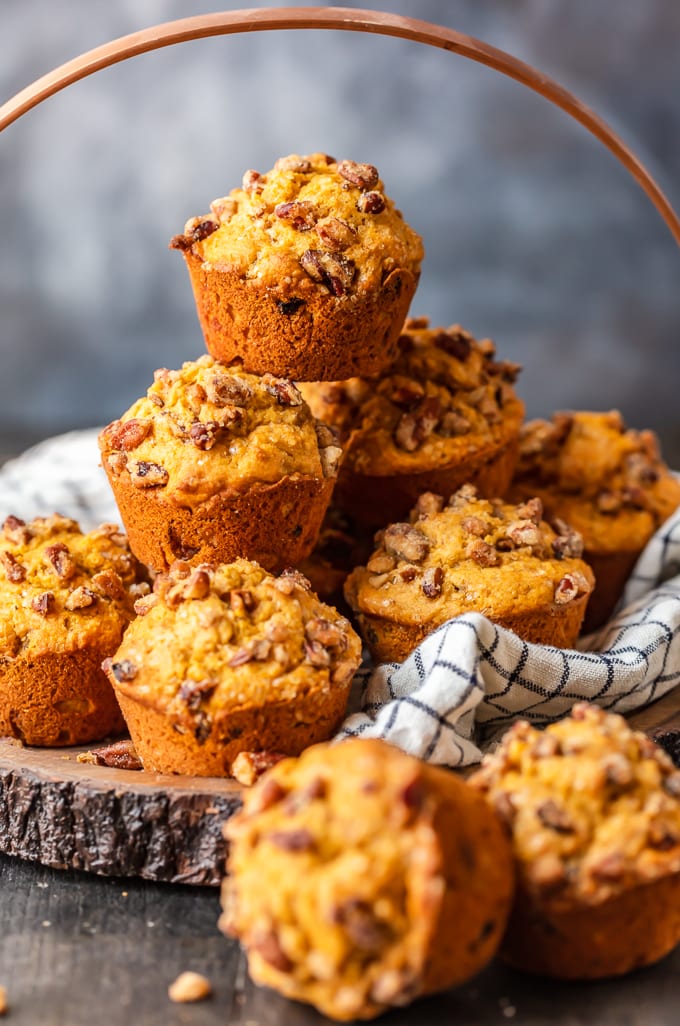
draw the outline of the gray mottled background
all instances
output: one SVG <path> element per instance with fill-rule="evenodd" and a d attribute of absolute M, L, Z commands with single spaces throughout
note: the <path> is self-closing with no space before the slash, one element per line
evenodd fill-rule
<path fill-rule="evenodd" d="M 260 33 L 198 41 L 139 57 L 84 80 L 26 115 L 0 135 L 0 453 L 11 452 L 52 433 L 111 421 L 145 390 L 157 365 L 174 367 L 203 351 L 183 259 L 166 245 L 187 219 L 238 183 L 245 168 L 268 169 L 280 154 L 320 150 L 376 164 L 407 219 L 425 238 L 427 257 L 412 311 L 445 325 L 458 320 L 477 334 L 495 337 L 500 354 L 525 365 L 519 384 L 531 415 L 549 414 L 554 408 L 620 408 L 631 426 L 656 428 L 669 461 L 680 467 L 680 419 L 677 396 L 680 361 L 680 253 L 656 211 L 612 156 L 568 117 L 514 82 L 448 53 L 404 41 L 343 32 Z M 680 202 L 680 3 L 676 0 L 390 0 L 363 4 L 451 26 L 508 50 L 551 74 L 613 124 L 657 177 L 677 206 Z M 82 51 L 147 25 L 226 7 L 183 0 L 60 0 L 3 0 L 0 10 L 0 96 L 3 100 L 41 74 Z"/>

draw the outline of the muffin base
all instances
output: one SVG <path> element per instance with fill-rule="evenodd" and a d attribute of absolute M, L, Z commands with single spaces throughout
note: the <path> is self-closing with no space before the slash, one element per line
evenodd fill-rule
<path fill-rule="evenodd" d="M 578 636 L 588 600 L 588 595 L 583 595 L 564 605 L 551 605 L 527 612 L 488 616 L 494 623 L 515 633 L 524 641 L 566 649 L 573 646 Z M 447 621 L 412 624 L 404 624 L 360 612 L 357 617 L 361 633 L 375 662 L 403 662 L 426 637 Z"/>
<path fill-rule="evenodd" d="M 181 559 L 191 563 L 229 563 L 240 557 L 255 561 L 270 572 L 277 572 L 304 559 L 313 550 L 334 486 L 335 480 L 292 475 L 270 485 L 253 485 L 245 493 L 221 491 L 193 509 L 170 502 L 157 490 L 136 488 L 124 475 L 116 477 L 108 474 L 132 552 L 141 562 L 159 572 L 166 571 L 175 560 Z"/>
<path fill-rule="evenodd" d="M 216 358 L 227 363 L 240 359 L 245 370 L 258 374 L 270 373 L 295 380 L 339 380 L 355 376 L 373 376 L 384 370 L 396 357 L 398 339 L 418 282 L 418 275 L 399 267 L 388 275 L 379 290 L 364 295 L 356 293 L 336 298 L 310 280 L 291 285 L 269 288 L 232 270 L 207 269 L 200 258 L 187 249 L 183 254 L 187 264 L 199 321 L 208 351 Z"/>
<path fill-rule="evenodd" d="M 344 717 L 351 683 L 351 675 L 346 681 L 334 684 L 329 689 L 299 696 L 292 702 L 272 702 L 258 708 L 244 708 L 225 715 L 214 726 L 204 742 L 200 742 L 191 732 L 179 733 L 168 716 L 117 689 L 117 696 L 138 756 L 146 769 L 165 774 L 184 774 L 200 776 L 230 776 L 232 763 L 240 752 L 267 752 L 295 756 L 314 743 L 327 740 L 335 733 Z"/>
<path fill-rule="evenodd" d="M 514 472 L 518 454 L 519 441 L 516 435 L 494 447 L 479 451 L 456 465 L 417 473 L 388 476 L 358 474 L 345 464 L 341 466 L 333 502 L 362 527 L 378 528 L 406 518 L 421 494 L 429 491 L 448 497 L 465 483 L 475 486 L 482 497 L 491 499 L 502 496 L 506 493 Z"/>
<path fill-rule="evenodd" d="M 0 674 L 0 735 L 16 738 L 28 745 L 43 747 L 61 747 L 81 744 L 124 733 L 125 724 L 112 687 L 101 668 L 101 663 L 112 652 L 96 649 L 81 650 L 67 653 L 47 653 L 30 658 L 18 658 L 5 665 Z"/>
<path fill-rule="evenodd" d="M 660 960 L 680 942 L 680 872 L 632 888 L 597 905 L 554 910 L 520 891 L 516 900 L 500 953 L 502 960 L 514 967 L 530 973 L 565 979 L 595 979 L 620 975 Z"/>

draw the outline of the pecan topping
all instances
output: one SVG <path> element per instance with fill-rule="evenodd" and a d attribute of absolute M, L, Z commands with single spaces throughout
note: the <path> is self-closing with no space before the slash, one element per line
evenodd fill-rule
<path fill-rule="evenodd" d="M 565 557 L 570 558 L 581 558 L 584 546 L 581 534 L 559 518 L 556 518 L 551 525 L 557 533 L 557 537 L 552 542 L 552 548 L 555 555 L 558 559 Z"/>
<path fill-rule="evenodd" d="M 145 616 L 154 606 L 158 604 L 158 596 L 152 593 L 143 596 L 135 600 L 134 605 L 135 613 L 139 616 Z"/>
<path fill-rule="evenodd" d="M 249 807 L 249 812 L 259 813 L 279 803 L 286 797 L 287 791 L 273 777 L 267 777 L 262 783 L 257 792 L 257 798 Z"/>
<path fill-rule="evenodd" d="M 77 761 L 113 768 L 135 771 L 141 771 L 143 766 L 131 740 L 126 739 L 82 753 L 77 756 Z"/>
<path fill-rule="evenodd" d="M 516 508 L 516 514 L 519 520 L 531 520 L 535 525 L 539 524 L 543 516 L 543 504 L 540 498 L 535 497 L 530 499 Z"/>
<path fill-rule="evenodd" d="M 667 794 L 671 795 L 673 797 L 680 798 L 680 770 L 672 773 L 665 778 L 662 785 Z"/>
<path fill-rule="evenodd" d="M 362 213 L 367 213 L 376 215 L 384 211 L 386 205 L 384 196 L 380 192 L 374 191 L 366 191 L 361 194 L 357 201 L 357 209 Z"/>
<path fill-rule="evenodd" d="M 461 526 L 464 532 L 482 538 L 488 534 L 490 529 L 488 522 L 477 516 L 466 516 L 461 519 Z"/>
<path fill-rule="evenodd" d="M 206 378 L 204 384 L 207 398 L 213 405 L 218 406 L 233 405 L 239 407 L 246 406 L 252 394 L 252 390 L 247 382 L 241 378 L 216 370 Z"/>
<path fill-rule="evenodd" d="M 26 569 L 16 558 L 10 551 L 0 551 L 0 562 L 3 566 L 7 580 L 13 583 L 20 583 L 24 581 L 26 577 Z"/>
<path fill-rule="evenodd" d="M 18 545 L 26 545 L 32 536 L 32 532 L 26 525 L 25 521 L 13 515 L 8 515 L 2 526 L 3 537 L 9 542 Z"/>
<path fill-rule="evenodd" d="M 203 700 L 210 697 L 214 692 L 217 686 L 217 682 L 210 680 L 204 680 L 199 682 L 189 679 L 185 679 L 182 683 L 178 692 L 178 696 L 186 705 L 189 710 L 193 712 L 198 711 Z"/>
<path fill-rule="evenodd" d="M 312 642 L 317 642 L 325 647 L 344 647 L 346 643 L 346 636 L 344 631 L 335 623 L 323 617 L 315 617 L 306 622 L 305 628 L 305 633 L 307 638 Z"/>
<path fill-rule="evenodd" d="M 209 215 L 193 217 L 184 225 L 184 236 L 189 239 L 191 244 L 201 241 L 208 237 L 216 231 L 219 226 L 219 221 L 214 217 Z"/>
<path fill-rule="evenodd" d="M 329 445 L 324 447 L 320 448 L 319 452 L 322 466 L 322 470 L 324 478 L 333 478 L 337 473 L 343 453 L 342 447 L 335 445 Z"/>
<path fill-rule="evenodd" d="M 337 170 L 341 177 L 342 177 L 351 184 L 363 190 L 373 189 L 378 184 L 379 178 L 379 174 L 376 168 L 372 165 L 363 163 L 359 163 L 349 160 L 343 160 L 337 163 Z"/>
<path fill-rule="evenodd" d="M 173 1003 L 190 1003 L 204 1000 L 212 994 L 212 988 L 209 980 L 201 974 L 188 971 L 180 974 L 168 988 L 168 996 Z"/>
<path fill-rule="evenodd" d="M 540 544 L 541 540 L 541 534 L 537 525 L 530 520 L 516 520 L 507 525 L 506 532 L 506 536 L 518 547 L 528 547 L 532 548 Z"/>
<path fill-rule="evenodd" d="M 408 410 L 412 410 L 424 397 L 424 389 L 421 383 L 401 375 L 395 375 L 390 378 L 393 388 L 389 397 L 393 403 Z"/>
<path fill-rule="evenodd" d="M 413 511 L 416 520 L 425 518 L 430 515 L 438 513 L 443 509 L 444 503 L 444 497 L 433 492 L 425 492 L 420 494 L 417 500 Z"/>
<path fill-rule="evenodd" d="M 565 575 L 558 584 L 555 590 L 554 601 L 558 604 L 566 604 L 589 591 L 589 585 L 587 579 L 579 571 L 574 571 Z"/>
<path fill-rule="evenodd" d="M 590 865 L 590 872 L 593 877 L 605 881 L 614 881 L 622 878 L 625 870 L 625 859 L 621 852 L 613 852 L 604 855 Z"/>
<path fill-rule="evenodd" d="M 306 659 L 313 667 L 322 668 L 330 666 L 331 660 L 331 656 L 328 650 L 319 642 L 315 640 L 310 640 L 305 642 L 304 646 Z"/>
<path fill-rule="evenodd" d="M 604 489 L 599 492 L 595 499 L 596 506 L 599 512 L 606 515 L 615 514 L 621 509 L 622 503 L 622 499 L 620 495 L 608 489 Z"/>
<path fill-rule="evenodd" d="M 257 605 L 257 601 L 250 590 L 244 589 L 233 589 L 229 594 L 229 599 L 231 610 L 238 615 L 243 615 L 253 612 Z"/>
<path fill-rule="evenodd" d="M 531 876 L 533 881 L 537 887 L 544 891 L 552 891 L 561 887 L 568 881 L 565 868 L 557 855 L 550 853 L 546 853 L 537 857 L 532 867 Z"/>
<path fill-rule="evenodd" d="M 470 432 L 472 425 L 468 418 L 454 410 L 448 410 L 443 415 L 437 431 L 444 437 L 453 437 L 466 434 Z"/>
<path fill-rule="evenodd" d="M 238 204 L 236 200 L 229 196 L 214 199 L 210 204 L 211 211 L 221 224 L 228 223 L 238 210 Z"/>
<path fill-rule="evenodd" d="M 128 463 L 128 467 L 133 485 L 142 488 L 148 488 L 162 486 L 168 483 L 169 477 L 168 471 L 158 464 L 151 462 L 139 460 Z"/>
<path fill-rule="evenodd" d="M 251 944 L 251 948 L 266 962 L 278 971 L 288 973 L 293 969 L 293 963 L 284 952 L 277 935 L 272 929 L 267 932 L 258 934 Z"/>
<path fill-rule="evenodd" d="M 452 508 L 457 509 L 462 509 L 471 502 L 476 500 L 477 496 L 477 490 L 473 485 L 465 484 L 450 496 L 448 505 Z"/>
<path fill-rule="evenodd" d="M 134 663 L 129 660 L 123 660 L 115 662 L 109 658 L 104 661 L 102 668 L 106 674 L 110 672 L 116 681 L 120 683 L 132 681 L 138 674 L 138 668 Z"/>
<path fill-rule="evenodd" d="M 125 590 L 122 579 L 116 572 L 110 569 L 105 569 L 93 575 L 92 580 L 92 584 L 98 592 L 108 598 L 115 600 L 123 599 L 125 595 Z"/>
<path fill-rule="evenodd" d="M 106 464 L 114 474 L 119 474 L 127 467 L 128 458 L 123 452 L 114 452 L 106 455 Z"/>
<path fill-rule="evenodd" d="M 389 526 L 385 531 L 383 541 L 384 548 L 387 553 L 411 563 L 418 563 L 425 559 L 429 551 L 430 543 L 428 539 L 421 531 L 407 523 L 398 523 Z"/>
<path fill-rule="evenodd" d="M 347 900 L 334 910 L 334 920 L 341 925 L 356 947 L 362 951 L 376 953 L 388 945 L 393 938 L 393 933 L 389 925 L 378 918 L 369 904 L 359 899 L 353 898 Z"/>
<path fill-rule="evenodd" d="M 632 764 L 628 758 L 622 753 L 612 753 L 605 758 L 602 765 L 607 783 L 617 790 L 623 790 L 630 786 L 634 781 L 635 777 Z"/>
<path fill-rule="evenodd" d="M 293 568 L 285 568 L 274 582 L 274 586 L 279 591 L 284 594 L 290 595 L 294 592 L 296 587 L 300 587 L 303 591 L 311 591 L 311 585 L 308 579 L 301 573 Z"/>
<path fill-rule="evenodd" d="M 307 231 L 313 228 L 317 219 L 317 213 L 313 204 L 306 201 L 297 200 L 277 204 L 274 209 L 274 214 L 280 219 L 289 222 L 292 228 L 297 231 Z"/>
<path fill-rule="evenodd" d="M 542 824 L 558 833 L 571 833 L 575 830 L 574 825 L 565 809 L 552 799 L 548 799 L 540 804 L 536 810 L 536 815 Z"/>
<path fill-rule="evenodd" d="M 280 405 L 285 406 L 298 406 L 302 405 L 304 401 L 300 392 L 292 381 L 284 378 L 278 378 L 268 373 L 263 375 L 261 380 L 266 392 L 274 396 Z"/>
<path fill-rule="evenodd" d="M 303 174 L 309 173 L 312 169 L 312 165 L 310 161 L 307 157 L 292 154 L 285 157 L 278 158 L 274 165 L 274 169 L 278 171 L 288 171 Z"/>
<path fill-rule="evenodd" d="M 345 220 L 330 216 L 316 222 L 315 229 L 317 234 L 325 249 L 334 253 L 341 252 L 348 248 L 356 239 L 356 231 Z"/>
<path fill-rule="evenodd" d="M 438 566 L 428 568 L 423 575 L 421 584 L 421 588 L 425 596 L 429 598 L 437 598 L 441 594 L 444 577 L 444 572 L 442 568 Z"/>
<path fill-rule="evenodd" d="M 265 182 L 265 178 L 260 173 L 253 169 L 249 169 L 244 174 L 242 180 L 242 187 L 245 192 L 249 194 L 258 193 L 262 192 Z"/>
<path fill-rule="evenodd" d="M 32 599 L 31 604 L 32 609 L 37 613 L 43 616 L 46 616 L 53 612 L 55 607 L 55 597 L 52 592 L 46 591 L 37 596 Z"/>
<path fill-rule="evenodd" d="M 340 297 L 344 296 L 353 283 L 356 271 L 356 267 L 354 261 L 339 255 L 321 250 L 309 249 L 300 258 L 301 265 L 312 280 L 324 285 L 334 296 Z"/>
<path fill-rule="evenodd" d="M 435 346 L 460 361 L 465 361 L 468 357 L 471 351 L 471 336 L 466 332 L 461 329 L 452 328 L 450 330 L 437 333 L 433 341 Z"/>
<path fill-rule="evenodd" d="M 316 844 L 313 834 L 308 830 L 304 828 L 298 828 L 296 829 L 274 831 L 268 835 L 268 840 L 277 847 L 282 850 L 294 853 L 310 851 L 315 848 Z"/>
<path fill-rule="evenodd" d="M 391 571 L 395 566 L 395 559 L 386 553 L 376 552 L 369 560 L 366 565 L 367 569 L 373 573 L 379 574 Z"/>
<path fill-rule="evenodd" d="M 269 658 L 271 651 L 271 642 L 267 639 L 254 640 L 236 650 L 233 656 L 228 660 L 227 665 L 233 668 L 238 667 L 252 661 L 265 661 Z"/>
<path fill-rule="evenodd" d="M 64 543 L 58 543 L 48 546 L 45 550 L 45 555 L 58 577 L 64 580 L 70 579 L 76 573 L 76 567 L 69 550 Z"/>
<path fill-rule="evenodd" d="M 543 732 L 532 745 L 530 753 L 532 757 L 538 759 L 551 757 L 560 754 L 561 748 L 559 741 L 554 735 Z"/>
<path fill-rule="evenodd" d="M 401 416 L 394 433 L 394 439 L 397 446 L 409 452 L 415 451 L 430 436 L 437 426 L 441 416 L 441 405 L 437 397 L 425 397 L 413 413 L 406 413 Z"/>
<path fill-rule="evenodd" d="M 243 751 L 238 754 L 230 768 L 231 775 L 240 783 L 246 786 L 252 786 L 261 775 L 270 769 L 285 757 L 282 753 L 263 751 L 249 752 Z"/>
<path fill-rule="evenodd" d="M 473 538 L 466 544 L 465 553 L 466 557 L 472 559 L 483 567 L 491 567 L 496 566 L 501 562 L 501 558 L 496 548 L 480 538 Z"/>
<path fill-rule="evenodd" d="M 217 440 L 221 425 L 215 421 L 209 421 L 204 423 L 200 421 L 195 421 L 191 426 L 189 432 L 189 437 L 193 444 L 199 449 L 203 451 L 211 449 L 215 444 Z"/>
<path fill-rule="evenodd" d="M 69 611 L 73 611 L 87 608 L 97 603 L 97 594 L 89 588 L 84 586 L 79 586 L 71 592 L 65 601 L 64 605 Z"/>

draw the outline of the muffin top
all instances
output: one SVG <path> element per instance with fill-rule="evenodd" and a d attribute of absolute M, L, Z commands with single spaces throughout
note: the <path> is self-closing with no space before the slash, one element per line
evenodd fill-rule
<path fill-rule="evenodd" d="M 524 721 L 516 722 L 493 753 L 487 756 L 468 782 L 483 791 L 510 829 L 522 885 L 530 891 L 556 902 L 576 900 L 593 905 L 628 888 L 680 870 L 680 773 L 663 750 L 642 733 L 633 731 L 622 717 L 582 702 L 573 707 L 571 715 L 539 732 Z"/>
<path fill-rule="evenodd" d="M 557 412 L 551 420 L 533 420 L 524 425 L 521 434 L 520 458 L 511 493 L 517 498 L 540 494 L 548 515 L 561 517 L 582 533 L 586 548 L 606 551 L 639 549 L 680 504 L 680 483 L 662 461 L 656 436 L 650 431 L 627 430 L 619 411 L 599 412 Z"/>
<path fill-rule="evenodd" d="M 133 602 L 150 590 L 143 578 L 143 570 L 129 550 L 126 537 L 115 524 L 106 524 L 86 534 L 82 533 L 76 521 L 55 514 L 26 522 L 14 516 L 7 516 L 0 532 L 0 666 L 18 656 L 29 659 L 51 652 L 72 652 L 94 642 L 98 647 L 116 648 L 123 629 L 134 616 Z"/>
<path fill-rule="evenodd" d="M 543 521 L 541 500 L 534 499 L 516 506 L 499 500 L 489 501 L 478 496 L 475 488 L 467 484 L 452 495 L 447 505 L 442 496 L 424 492 L 411 514 L 410 523 L 395 523 L 376 534 L 377 549 L 365 567 L 355 568 L 344 587 L 347 600 L 355 610 L 407 624 L 439 622 L 468 611 L 477 611 L 492 618 L 504 612 L 519 613 L 555 604 L 564 605 L 591 592 L 593 585 L 592 571 L 580 558 L 582 547 L 580 535 L 565 526 L 561 535 Z"/>
<path fill-rule="evenodd" d="M 257 483 L 272 484 L 291 474 L 318 478 L 335 476 L 341 451 L 331 430 L 316 421 L 293 382 L 267 374 L 260 376 L 247 373 L 238 366 L 223 364 L 206 354 L 195 361 L 184 363 L 180 370 L 158 369 L 145 397 L 138 399 L 123 416 L 104 429 L 99 439 L 103 459 L 113 476 L 128 475 L 133 487 L 162 489 L 167 500 L 193 507 L 219 491 L 230 490 L 242 492 Z"/>
<path fill-rule="evenodd" d="M 338 298 L 379 289 L 387 275 L 397 268 L 407 269 L 417 277 L 423 256 L 422 239 L 408 226 L 386 193 L 375 167 L 318 153 L 305 156 L 294 154 L 277 160 L 273 169 L 264 174 L 249 169 L 243 176 L 242 188 L 236 188 L 226 197 L 213 201 L 210 214 L 189 219 L 182 234 L 171 239 L 170 247 L 194 253 L 208 270 L 233 271 L 266 287 L 293 286 L 304 300 L 305 294 L 318 289 Z"/>
<path fill-rule="evenodd" d="M 191 730 L 199 739 L 210 732 L 211 724 L 237 710 L 294 700 L 297 694 L 347 684 L 361 660 L 361 643 L 346 619 L 317 599 L 305 578 L 293 569 L 274 578 L 257 564 L 241 559 L 231 564 L 190 566 L 180 560 L 155 580 L 153 593 L 140 599 L 135 606 L 138 615 L 106 669 L 116 687 L 136 700 L 168 715 L 180 730 Z"/>
<path fill-rule="evenodd" d="M 519 430 L 525 409 L 512 388 L 520 366 L 495 359 L 495 346 L 489 338 L 479 342 L 459 326 L 431 329 L 427 318 L 411 318 L 405 324 L 396 360 L 387 373 L 375 379 L 355 378 L 340 382 L 303 383 L 300 388 L 315 415 L 338 429 L 346 449 L 346 465 L 358 474 L 409 473 L 449 466 L 474 451 L 494 447 Z"/>

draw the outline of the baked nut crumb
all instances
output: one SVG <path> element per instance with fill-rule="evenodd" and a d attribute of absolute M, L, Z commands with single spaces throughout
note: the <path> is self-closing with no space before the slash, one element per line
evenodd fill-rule
<path fill-rule="evenodd" d="M 168 995 L 171 1001 L 178 1003 L 190 1003 L 204 1000 L 212 995 L 212 987 L 210 981 L 202 974 L 191 971 L 184 971 L 168 986 Z"/>

